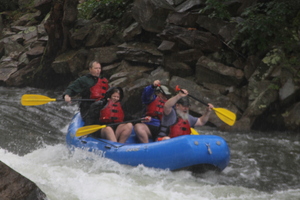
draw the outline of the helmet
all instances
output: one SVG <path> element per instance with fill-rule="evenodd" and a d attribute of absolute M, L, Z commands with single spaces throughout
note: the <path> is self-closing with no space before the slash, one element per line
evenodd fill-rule
<path fill-rule="evenodd" d="M 177 103 L 182 105 L 185 106 L 190 106 L 189 98 L 187 97 L 183 97 L 177 101 Z"/>
<path fill-rule="evenodd" d="M 156 91 L 160 92 L 165 95 L 171 95 L 171 93 L 170 93 L 168 88 L 166 86 L 162 85 L 161 86 L 157 86 Z"/>

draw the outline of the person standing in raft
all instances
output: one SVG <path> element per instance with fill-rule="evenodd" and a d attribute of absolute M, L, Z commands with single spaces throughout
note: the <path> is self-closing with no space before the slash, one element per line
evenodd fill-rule
<path fill-rule="evenodd" d="M 93 116 L 100 116 L 96 124 L 107 125 L 107 126 L 92 134 L 93 137 L 98 137 L 109 140 L 114 142 L 125 143 L 127 139 L 130 135 L 132 131 L 133 127 L 132 123 L 127 123 L 115 125 L 110 126 L 109 124 L 116 123 L 120 123 L 124 121 L 124 112 L 122 108 L 121 101 L 123 98 L 123 92 L 122 88 L 118 87 L 111 87 L 107 92 L 104 98 L 94 104 L 90 108 L 91 118 L 96 118 Z M 97 114 L 99 111 L 100 115 Z"/>
<path fill-rule="evenodd" d="M 89 65 L 89 74 L 87 74 L 77 79 L 72 83 L 68 86 L 63 95 L 63 97 L 66 102 L 70 102 L 72 101 L 71 97 L 72 97 L 79 94 L 81 95 L 82 99 L 95 99 L 93 100 L 98 101 L 103 98 L 104 98 L 104 96 L 109 87 L 107 78 L 100 77 L 100 76 L 102 68 L 100 63 L 96 61 L 92 61 Z M 86 125 L 92 124 L 93 122 L 87 120 L 89 114 L 88 111 L 90 106 L 96 102 L 90 101 L 83 101 L 79 104 L 81 116 Z"/>
<path fill-rule="evenodd" d="M 150 122 L 137 123 L 134 127 L 136 134 L 141 143 L 147 143 L 149 142 L 149 138 L 156 139 L 159 132 L 159 129 L 161 121 L 163 114 L 163 109 L 164 105 L 167 100 L 169 95 L 171 95 L 171 94 L 166 86 L 160 86 L 161 83 L 160 80 L 155 80 L 152 84 L 144 88 L 142 95 L 142 101 L 143 103 L 146 107 L 146 114 L 144 114 L 148 117 L 151 117 Z"/>
<path fill-rule="evenodd" d="M 198 118 L 193 116 L 189 114 L 189 107 L 190 105 L 188 97 L 188 90 L 182 89 L 177 95 L 171 98 L 165 103 L 163 112 L 163 116 L 160 129 L 157 140 L 159 141 L 172 138 L 183 135 L 189 135 L 191 132 L 190 128 L 193 127 L 201 126 L 205 125 L 209 118 L 211 112 L 214 107 L 213 105 L 209 103 L 205 114 Z"/>

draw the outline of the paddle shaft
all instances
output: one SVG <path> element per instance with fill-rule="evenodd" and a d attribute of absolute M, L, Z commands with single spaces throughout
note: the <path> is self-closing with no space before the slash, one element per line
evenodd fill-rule
<path fill-rule="evenodd" d="M 236 117 L 235 113 L 232 112 L 223 108 L 212 108 L 215 112 L 216 114 L 219 118 L 220 119 L 227 124 L 231 126 L 234 125 L 235 121 L 236 121 Z M 209 106 L 208 104 L 201 100 L 189 94 L 188 95 L 188 96 L 194 99 L 207 106 Z M 184 93 L 183 89 L 182 91 L 178 86 L 176 86 L 176 90 L 181 92 Z"/>
<path fill-rule="evenodd" d="M 189 94 L 187 95 L 192 98 L 197 101 L 198 101 L 203 104 L 207 106 L 210 106 L 208 104 L 201 100 Z M 184 93 L 184 91 L 180 89 L 181 92 Z"/>
<path fill-rule="evenodd" d="M 71 101 L 96 101 L 96 99 L 71 99 Z M 56 101 L 66 101 L 63 99 L 56 99 Z"/>
<path fill-rule="evenodd" d="M 196 100 L 197 101 L 198 101 L 203 104 L 207 106 L 210 106 L 208 104 L 201 100 L 189 94 L 188 95 L 188 96 Z"/>
<path fill-rule="evenodd" d="M 55 101 L 66 101 L 63 99 L 33 99 L 31 100 L 29 99 L 25 100 L 29 102 L 30 101 L 46 101 L 44 102 L 48 101 L 46 102 Z M 71 101 L 95 101 L 95 99 L 71 99 Z"/>

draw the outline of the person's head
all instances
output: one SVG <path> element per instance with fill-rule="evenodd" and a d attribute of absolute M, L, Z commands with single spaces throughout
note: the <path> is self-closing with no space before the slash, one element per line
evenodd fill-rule
<path fill-rule="evenodd" d="M 160 96 L 162 98 L 168 98 L 171 94 L 169 90 L 166 86 L 162 85 L 161 86 L 157 86 L 156 91 L 157 96 Z"/>
<path fill-rule="evenodd" d="M 89 65 L 89 70 L 91 75 L 98 77 L 100 76 L 101 70 L 101 64 L 99 62 L 95 61 L 91 61 Z"/>
<path fill-rule="evenodd" d="M 123 92 L 122 88 L 118 87 L 114 87 L 110 88 L 106 93 L 105 96 L 106 99 L 109 99 L 113 101 L 114 102 L 121 101 L 123 98 Z"/>
<path fill-rule="evenodd" d="M 188 97 L 183 97 L 177 101 L 175 108 L 176 108 L 176 112 L 180 117 L 184 119 L 188 119 L 189 109 L 190 105 Z"/>

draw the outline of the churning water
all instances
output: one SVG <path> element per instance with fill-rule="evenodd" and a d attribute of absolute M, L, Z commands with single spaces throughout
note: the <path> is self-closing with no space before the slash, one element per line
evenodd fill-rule
<path fill-rule="evenodd" d="M 284 133 L 264 133 L 254 132 L 245 134 L 241 133 L 227 133 L 215 131 L 210 129 L 203 133 L 222 136 L 227 142 L 231 150 L 231 159 L 228 167 L 220 173 L 211 172 L 195 175 L 187 171 L 171 172 L 167 170 L 150 169 L 142 166 L 134 167 L 121 165 L 106 158 L 100 158 L 92 153 L 80 150 L 70 153 L 65 145 L 65 137 L 68 125 L 72 117 L 78 110 L 77 104 L 67 104 L 63 102 L 51 102 L 44 105 L 34 106 L 21 106 L 20 101 L 22 94 L 41 94 L 53 98 L 61 98 L 61 91 L 48 91 L 31 88 L 10 88 L 0 87 L 0 160 L 37 184 L 50 200 L 72 200 L 131 199 L 184 200 L 205 200 L 237 200 L 241 199 L 248 200 L 256 199 L 267 200 L 300 200 L 300 148 L 299 135 Z"/>

